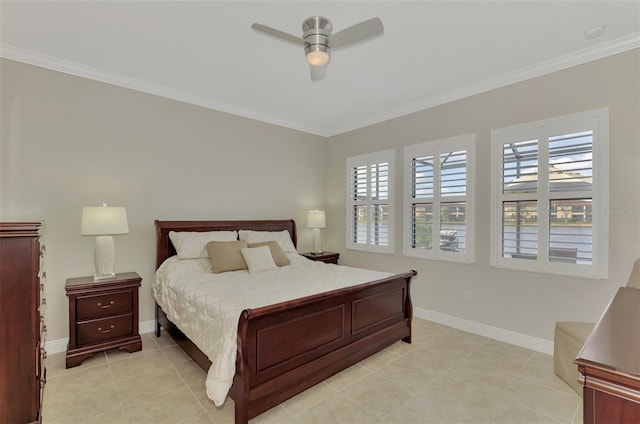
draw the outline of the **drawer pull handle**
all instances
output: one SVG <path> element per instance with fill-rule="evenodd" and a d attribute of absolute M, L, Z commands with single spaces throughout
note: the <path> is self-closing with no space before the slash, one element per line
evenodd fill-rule
<path fill-rule="evenodd" d="M 113 307 L 114 302 L 112 299 L 108 305 L 104 305 L 100 302 L 97 303 L 97 306 L 103 309 L 106 309 L 111 307 L 112 305 Z"/>
<path fill-rule="evenodd" d="M 99 326 L 98 331 L 102 333 L 106 333 L 110 332 L 114 329 L 114 325 L 111 325 L 110 328 L 104 330 L 100 327 Z"/>

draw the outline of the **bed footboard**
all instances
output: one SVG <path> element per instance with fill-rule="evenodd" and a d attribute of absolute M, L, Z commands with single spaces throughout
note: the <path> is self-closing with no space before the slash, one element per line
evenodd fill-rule
<path fill-rule="evenodd" d="M 412 306 L 409 289 L 411 278 L 416 275 L 415 270 L 378 281 L 253 310 L 245 310 L 240 318 L 238 329 L 238 350 L 234 383 L 232 391 L 235 402 L 235 423 L 241 424 L 274 406 L 400 340 L 411 343 Z"/>

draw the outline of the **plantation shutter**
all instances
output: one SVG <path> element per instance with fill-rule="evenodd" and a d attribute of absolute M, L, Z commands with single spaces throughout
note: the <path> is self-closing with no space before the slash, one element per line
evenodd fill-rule
<path fill-rule="evenodd" d="M 389 150 L 372 154 L 349 158 L 347 162 L 349 175 L 347 230 L 347 247 L 357 249 L 384 252 L 392 252 L 391 211 L 391 160 L 393 156 L 393 151 Z"/>
<path fill-rule="evenodd" d="M 469 206 L 471 199 L 470 170 L 475 138 L 472 134 L 409 146 L 405 148 L 406 183 L 405 196 L 407 214 L 405 224 L 405 244 L 404 251 L 407 256 L 442 259 L 465 262 L 472 261 L 472 253 L 470 249 L 472 212 Z"/>

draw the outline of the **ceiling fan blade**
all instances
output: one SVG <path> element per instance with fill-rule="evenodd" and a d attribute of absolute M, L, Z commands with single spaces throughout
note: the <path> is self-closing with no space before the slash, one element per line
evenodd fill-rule
<path fill-rule="evenodd" d="M 252 30 L 253 29 L 264 33 L 293 43 L 298 44 L 304 45 L 305 43 L 304 39 L 287 33 L 258 23 L 255 23 L 251 25 Z"/>
<path fill-rule="evenodd" d="M 311 80 L 315 82 L 324 79 L 326 71 L 326 65 L 320 66 L 312 66 L 311 64 L 310 68 Z"/>
<path fill-rule="evenodd" d="M 384 29 L 383 25 L 380 19 L 376 17 L 344 29 L 338 32 L 330 37 L 330 43 L 332 48 L 342 47 L 349 44 L 356 43 L 381 34 L 383 33 Z"/>

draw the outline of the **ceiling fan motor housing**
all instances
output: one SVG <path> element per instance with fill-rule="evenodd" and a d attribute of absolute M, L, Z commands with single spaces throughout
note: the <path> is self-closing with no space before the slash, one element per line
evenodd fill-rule
<path fill-rule="evenodd" d="M 325 65 L 329 58 L 330 52 L 330 46 L 329 39 L 333 27 L 331 21 L 325 17 L 315 16 L 306 19 L 302 24 L 303 38 L 305 41 L 305 55 L 310 64 L 314 65 L 312 57 L 315 55 L 320 55 L 325 56 L 324 60 L 316 65 L 315 66 Z"/>

